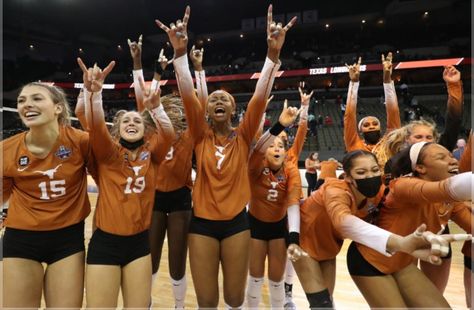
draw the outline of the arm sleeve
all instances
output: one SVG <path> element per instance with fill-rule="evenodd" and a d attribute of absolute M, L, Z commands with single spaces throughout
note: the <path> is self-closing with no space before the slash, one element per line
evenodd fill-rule
<path fill-rule="evenodd" d="M 188 63 L 187 55 L 183 55 L 173 61 L 177 81 L 181 97 L 183 101 L 186 117 L 190 132 L 194 140 L 199 140 L 203 136 L 206 124 L 205 121 L 205 111 L 195 93 L 192 79 Z"/>
<path fill-rule="evenodd" d="M 389 83 L 383 83 L 385 98 L 386 105 L 387 123 L 387 132 L 400 128 L 401 126 L 399 107 L 396 93 L 393 81 Z"/>
<path fill-rule="evenodd" d="M 273 85 L 274 79 L 280 65 L 280 63 L 276 64 L 267 57 L 257 83 L 255 91 L 248 105 L 247 110 L 239 127 L 248 144 L 250 145 L 258 129 L 261 119 L 266 107 L 267 100 Z"/>
<path fill-rule="evenodd" d="M 289 206 L 287 211 L 288 219 L 288 231 L 289 233 L 293 232 L 300 233 L 300 211 L 299 204 L 294 204 Z"/>
<path fill-rule="evenodd" d="M 154 160 L 158 163 L 162 161 L 165 157 L 175 137 L 175 133 L 171 122 L 162 105 L 148 112 L 153 120 L 157 128 L 157 132 L 158 136 L 156 137 L 157 141 L 154 148 L 152 152 Z"/>
<path fill-rule="evenodd" d="M 257 142 L 251 153 L 248 166 L 250 176 L 255 177 L 258 172 L 263 166 L 263 161 L 265 152 L 268 147 L 274 140 L 275 136 L 271 134 L 268 129 L 260 138 Z"/>
<path fill-rule="evenodd" d="M 140 113 L 141 112 L 145 110 L 144 101 L 144 96 L 140 86 L 139 78 L 141 77 L 144 81 L 143 69 L 138 69 L 140 70 L 133 70 L 133 78 L 134 82 L 133 82 L 135 97 L 137 105 L 137 109 Z"/>
<path fill-rule="evenodd" d="M 298 211 L 299 209 L 299 204 L 301 193 L 301 179 L 300 177 L 298 168 L 293 165 L 289 165 L 285 168 L 288 169 L 289 181 L 288 179 L 287 196 L 286 203 L 288 207 L 289 208 L 294 205 L 298 206 Z"/>
<path fill-rule="evenodd" d="M 86 120 L 89 127 L 89 138 L 94 155 L 97 160 L 106 160 L 111 158 L 115 149 L 113 140 L 106 126 L 104 116 L 104 111 L 102 105 L 102 93 L 100 92 L 91 93 L 85 89 L 84 90 Z"/>
<path fill-rule="evenodd" d="M 390 256 L 386 251 L 386 245 L 391 233 L 368 223 L 353 215 L 350 208 L 352 201 L 348 193 L 341 189 L 331 188 L 326 188 L 324 195 L 325 206 L 332 223 L 336 231 L 343 237 L 365 245 L 385 255 Z"/>
<path fill-rule="evenodd" d="M 449 151 L 453 151 L 459 134 L 462 121 L 463 103 L 463 91 L 462 82 L 460 81 L 457 83 L 447 83 L 448 95 L 447 109 L 446 116 L 445 129 L 441 135 L 438 143 L 446 147 Z"/>
<path fill-rule="evenodd" d="M 81 89 L 78 96 L 76 105 L 75 110 L 75 114 L 78 119 L 80 123 L 80 124 L 85 131 L 89 131 L 88 125 L 86 120 L 85 111 L 84 94 L 83 89 Z"/>
<path fill-rule="evenodd" d="M 199 100 L 204 110 L 206 109 L 206 107 L 208 99 L 208 92 L 206 80 L 205 71 L 203 70 L 201 71 L 195 71 L 196 84 L 197 94 Z"/>
<path fill-rule="evenodd" d="M 347 97 L 347 101 L 346 108 L 344 116 L 344 141 L 347 152 L 355 150 L 359 141 L 361 140 L 358 134 L 356 110 L 357 104 L 357 97 L 359 85 L 359 82 L 355 82 L 355 83 L 351 81 L 349 85 Z"/>

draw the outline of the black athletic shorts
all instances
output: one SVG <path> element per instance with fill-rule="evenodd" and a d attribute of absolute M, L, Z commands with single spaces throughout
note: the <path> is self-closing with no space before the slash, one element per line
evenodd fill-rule
<path fill-rule="evenodd" d="M 197 217 L 193 213 L 191 220 L 190 226 L 189 233 L 204 235 L 214 238 L 220 241 L 229 237 L 236 234 L 249 229 L 249 222 L 247 214 L 245 207 L 240 213 L 230 220 L 209 220 Z"/>
<path fill-rule="evenodd" d="M 137 234 L 129 236 L 122 236 L 108 233 L 98 229 L 96 229 L 91 238 L 89 245 L 87 257 L 87 264 L 102 265 L 117 265 L 123 267 L 129 263 L 139 258 L 150 254 L 149 239 L 149 234 L 147 230 Z"/>
<path fill-rule="evenodd" d="M 349 272 L 350 276 L 365 276 L 369 277 L 374 276 L 382 276 L 387 275 L 381 272 L 372 265 L 362 256 L 357 247 L 355 242 L 351 242 L 347 252 L 347 265 Z"/>
<path fill-rule="evenodd" d="M 36 231 L 16 229 L 7 227 L 3 239 L 3 254 L 4 258 L 21 258 L 33 260 L 41 263 L 52 264 L 64 258 L 85 250 L 84 241 L 84 220 L 78 223 L 61 229 L 46 231 Z"/>
<path fill-rule="evenodd" d="M 181 211 L 191 210 L 192 204 L 191 190 L 186 186 L 176 190 L 168 192 L 164 192 L 156 191 L 155 193 L 154 206 L 153 211 L 157 211 L 162 212 L 167 214 L 172 212 Z"/>
<path fill-rule="evenodd" d="M 275 239 L 285 238 L 287 234 L 287 215 L 281 220 L 277 222 L 265 222 L 261 221 L 254 217 L 249 213 L 248 214 L 249 221 L 251 233 L 251 237 L 255 239 L 263 240 L 267 241 Z"/>

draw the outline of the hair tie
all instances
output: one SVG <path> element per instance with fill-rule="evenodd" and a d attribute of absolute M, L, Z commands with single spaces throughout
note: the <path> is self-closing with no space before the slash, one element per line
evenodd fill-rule
<path fill-rule="evenodd" d="M 410 155 L 411 166 L 413 173 L 415 170 L 416 166 L 420 152 L 424 145 L 428 143 L 429 142 L 423 141 L 422 142 L 418 142 L 412 145 L 410 149 L 409 155 Z"/>
<path fill-rule="evenodd" d="M 380 125 L 380 121 L 377 117 L 373 116 L 367 116 L 363 118 L 359 121 L 358 126 L 358 130 L 361 131 L 362 131 L 362 127 L 363 123 L 366 118 L 371 117 L 375 118 L 379 123 Z"/>

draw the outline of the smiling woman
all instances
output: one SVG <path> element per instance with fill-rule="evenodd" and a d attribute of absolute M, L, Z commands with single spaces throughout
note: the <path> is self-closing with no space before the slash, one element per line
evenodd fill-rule
<path fill-rule="evenodd" d="M 90 206 L 86 191 L 86 167 L 93 169 L 89 162 L 90 148 L 88 135 L 69 126 L 69 107 L 64 94 L 59 88 L 39 83 L 30 83 L 23 87 L 17 99 L 18 114 L 29 130 L 1 142 L 0 148 L 4 150 L 3 167 L 3 201 L 9 201 L 9 215 L 5 222 L 6 229 L 3 241 L 4 273 L 4 308 L 39 308 L 44 287 L 44 296 L 47 307 L 78 308 L 82 307 L 84 268 L 84 220 L 90 212 Z M 42 263 L 46 263 L 46 271 L 43 267 Z"/>

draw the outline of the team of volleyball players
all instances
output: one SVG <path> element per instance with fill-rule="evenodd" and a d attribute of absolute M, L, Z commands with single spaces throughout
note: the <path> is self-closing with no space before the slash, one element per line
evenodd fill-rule
<path fill-rule="evenodd" d="M 202 62 L 204 51 L 192 48 L 189 55 L 195 69 L 196 87 L 193 82 L 188 62 L 188 26 L 190 7 L 186 8 L 183 19 L 167 26 L 157 19 L 156 24 L 165 31 L 174 50 L 173 60 L 168 61 L 162 52 L 156 64 L 154 79 L 149 88 L 144 80 L 141 61 L 142 41 L 129 42 L 138 112 L 121 110 L 115 115 L 112 128 L 108 129 L 104 119 L 102 92 L 104 81 L 115 65 L 113 61 L 103 70 L 96 65 L 89 68 L 78 58 L 84 85 L 79 94 L 76 108 L 83 130 L 70 127 L 70 110 L 62 89 L 40 83 L 29 83 L 20 90 L 17 103 L 18 114 L 28 130 L 3 141 L 3 203 L 9 202 L 3 241 L 4 308 L 39 308 L 43 295 L 47 308 L 82 308 L 84 288 L 87 308 L 116 308 L 121 289 L 125 308 L 148 308 L 151 304 L 151 290 L 159 265 L 165 233 L 168 237 L 170 275 L 176 308 L 184 308 L 187 283 L 185 269 L 188 252 L 197 303 L 200 308 L 217 308 L 219 301 L 218 271 L 222 267 L 224 300 L 227 308 L 259 308 L 266 260 L 271 308 L 295 308 L 291 299 L 292 275 L 295 269 L 311 308 L 334 308 L 335 260 L 345 238 L 353 240 L 346 257 L 350 274 L 371 307 L 450 307 L 442 295 L 449 272 L 446 266 L 451 241 L 465 241 L 465 270 L 471 270 L 471 140 L 459 164 L 450 152 L 459 133 L 459 120 L 462 115 L 462 85 L 459 71 L 450 66 L 442 73 L 449 93 L 448 107 L 449 115 L 445 138 L 437 145 L 437 130 L 429 122 L 419 121 L 401 126 L 395 89 L 392 79 L 392 53 L 382 57 L 384 88 L 387 112 L 387 133 L 381 134 L 381 123 L 375 116 L 365 116 L 357 125 L 356 110 L 361 60 L 348 67 L 350 82 L 344 119 L 344 138 L 348 152 L 340 164 L 334 158 L 310 167 L 322 169 L 316 189 L 302 201 L 302 188 L 297 163 L 305 137 L 310 95 L 300 89 L 301 108 L 289 107 L 284 102 L 278 120 L 265 133 L 259 132 L 275 77 L 281 63 L 279 57 L 287 33 L 296 22 L 295 17 L 286 25 L 274 22 L 270 5 L 267 22 L 267 55 L 253 95 L 238 126 L 232 127 L 231 119 L 236 110 L 235 97 L 222 89 L 208 94 Z M 94 217 L 94 230 L 86 253 L 84 243 L 84 221 L 90 212 L 87 188 L 87 173 L 95 179 L 99 192 Z M 170 62 L 174 67 L 180 95 L 162 95 L 158 81 Z M 285 132 L 299 117 L 299 137 L 290 150 Z M 456 222 L 467 234 L 441 234 L 449 220 Z M 196 180 L 191 180 L 193 153 L 196 159 Z M 426 268 L 419 270 L 413 262 L 418 258 Z M 343 167 L 343 178 L 336 178 L 336 168 Z"/>

